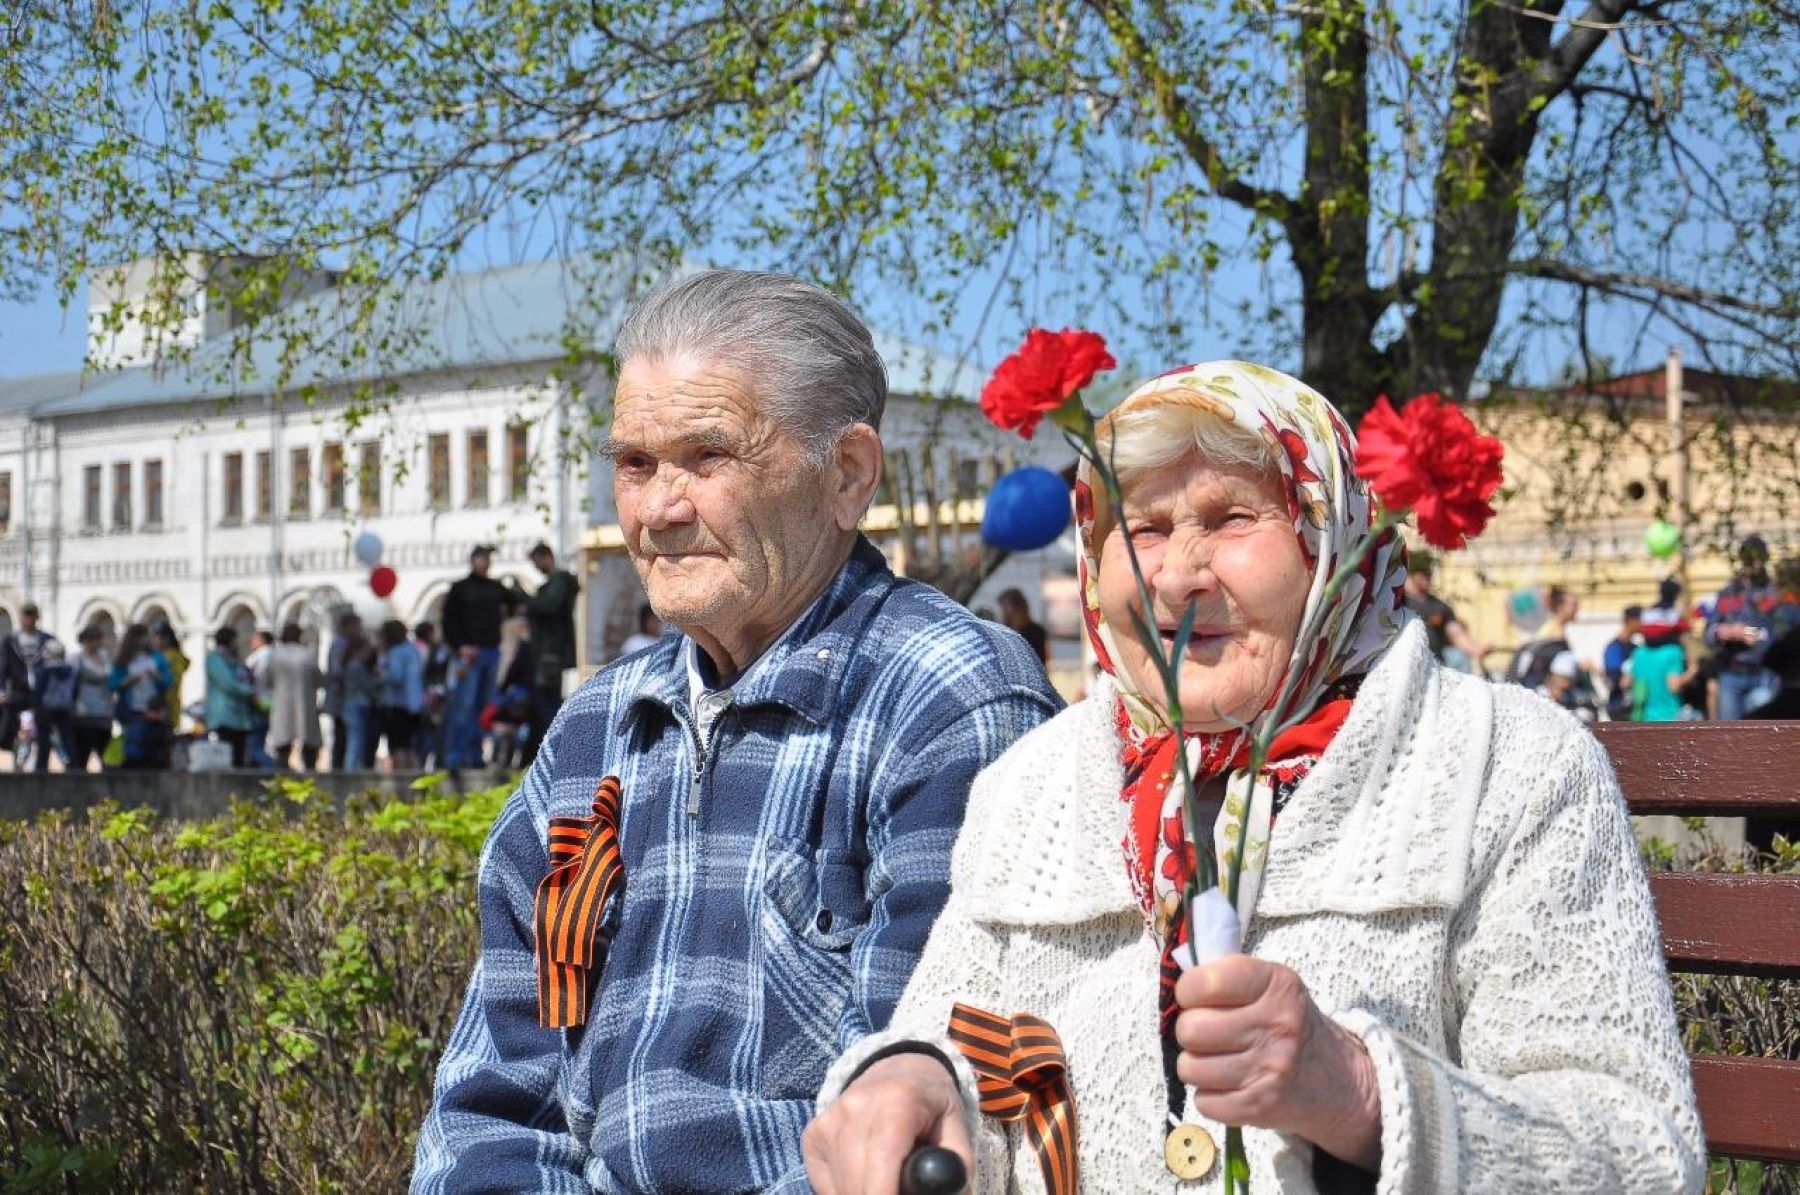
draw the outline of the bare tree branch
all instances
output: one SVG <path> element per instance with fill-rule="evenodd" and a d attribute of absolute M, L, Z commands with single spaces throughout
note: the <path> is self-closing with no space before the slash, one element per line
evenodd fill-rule
<path fill-rule="evenodd" d="M 1651 275 L 1598 270 L 1575 263 L 1540 257 L 1512 261 L 1504 268 L 1507 274 L 1571 283 L 1614 293 L 1634 291 L 1648 292 L 1686 303 L 1774 318 L 1793 318 L 1797 312 L 1792 305 L 1760 303 L 1730 293 L 1714 291 Z"/>
<path fill-rule="evenodd" d="M 1295 204 L 1290 197 L 1278 191 L 1256 186 L 1229 169 L 1216 146 L 1203 132 L 1191 106 L 1170 73 L 1160 63 L 1130 16 L 1111 0 L 1088 0 L 1089 6 L 1102 18 L 1111 36 L 1133 70 L 1142 75 L 1170 129 L 1192 161 L 1202 170 L 1213 193 L 1248 210 L 1268 214 L 1285 224 L 1293 217 Z"/>
<path fill-rule="evenodd" d="M 1629 0 L 1593 0 L 1582 14 L 1571 21 L 1569 30 L 1553 48 L 1549 57 L 1532 72 L 1532 94 L 1548 98 L 1562 93 L 1616 29 L 1623 17 L 1641 5 Z"/>

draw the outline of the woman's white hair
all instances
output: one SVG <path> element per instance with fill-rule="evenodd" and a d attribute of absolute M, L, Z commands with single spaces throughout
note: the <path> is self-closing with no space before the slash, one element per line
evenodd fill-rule
<path fill-rule="evenodd" d="M 1190 457 L 1211 464 L 1266 469 L 1278 467 L 1274 451 L 1266 439 L 1198 403 L 1142 401 L 1126 409 L 1112 413 L 1102 424 L 1098 440 L 1099 452 L 1123 482 Z"/>

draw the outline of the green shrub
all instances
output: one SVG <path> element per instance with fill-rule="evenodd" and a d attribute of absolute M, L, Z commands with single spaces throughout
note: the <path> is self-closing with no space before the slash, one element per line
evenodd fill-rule
<path fill-rule="evenodd" d="M 509 790 L 505 786 L 462 797 L 426 784 L 415 802 L 355 800 L 342 812 L 305 782 L 273 785 L 274 803 L 241 803 L 219 821 L 167 825 L 142 812 L 99 811 L 87 821 L 56 817 L 0 827 L 0 1191 L 359 1192 L 403 1189 L 437 1058 L 460 1003 L 478 939 L 475 873 L 481 845 Z M 1676 999 L 1690 1049 L 1729 1054 L 1800 1057 L 1800 984 L 1737 977 L 1677 976 Z M 1646 847 L 1652 867 L 1800 872 L 1800 847 L 1760 858 L 1707 843 L 1698 848 Z M 1796 1191 L 1796 1167 L 1715 1162 L 1710 1190 L 1758 1195 Z"/>
<path fill-rule="evenodd" d="M 0 827 L 0 907 L 9 929 L 0 946 L 0 1187 L 7 1191 L 376 1191 L 404 1187 L 416 1130 L 428 1105 L 433 1070 L 462 995 L 478 941 L 475 873 L 481 844 L 509 790 L 453 795 L 427 783 L 414 802 L 355 798 L 343 812 L 304 782 L 285 782 L 272 803 L 238 803 L 228 818 L 164 825 L 142 811 L 106 810 L 83 822 L 61 817 Z"/>

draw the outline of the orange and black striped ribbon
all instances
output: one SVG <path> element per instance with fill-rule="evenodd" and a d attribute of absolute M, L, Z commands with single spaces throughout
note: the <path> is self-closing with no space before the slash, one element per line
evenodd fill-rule
<path fill-rule="evenodd" d="M 540 1024 L 547 1028 L 568 1028 L 584 1024 L 588 1011 L 589 989 L 600 946 L 600 927 L 606 900 L 624 878 L 618 836 L 621 790 L 617 777 L 607 777 L 598 784 L 590 816 L 550 818 L 548 834 L 549 872 L 537 888 L 534 912 Z"/>
<path fill-rule="evenodd" d="M 1006 1018 L 960 1003 L 951 1010 L 948 1036 L 976 1071 L 981 1114 L 1006 1122 L 1023 1120 L 1049 1195 L 1074 1195 L 1078 1188 L 1077 1120 L 1067 1072 L 1067 1062 L 1059 1036 L 1047 1021 L 1025 1013 Z"/>

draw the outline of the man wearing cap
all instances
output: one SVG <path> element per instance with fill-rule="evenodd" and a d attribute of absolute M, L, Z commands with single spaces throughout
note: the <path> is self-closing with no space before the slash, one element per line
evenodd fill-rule
<path fill-rule="evenodd" d="M 1705 641 L 1715 649 L 1718 667 L 1718 719 L 1734 721 L 1772 698 L 1780 687 L 1779 680 L 1763 661 L 1773 630 L 1773 617 L 1781 592 L 1771 584 L 1768 569 L 1769 551 L 1761 535 L 1746 535 L 1739 548 L 1739 568 L 1732 581 L 1718 592 L 1706 622 Z"/>
<path fill-rule="evenodd" d="M 516 600 L 506 586 L 489 576 L 494 548 L 490 545 L 477 545 L 470 554 L 470 573 L 450 586 L 443 607 L 443 632 L 446 643 L 462 668 L 450 691 L 445 723 L 444 764 L 448 767 L 478 766 L 482 763 L 480 714 L 495 695 L 502 627 Z"/>
<path fill-rule="evenodd" d="M 1059 706 L 1025 643 L 922 584 L 897 578 L 857 527 L 880 483 L 886 376 L 867 329 L 829 292 L 782 275 L 709 270 L 652 294 L 618 332 L 614 418 L 606 444 L 620 529 L 655 611 L 677 632 L 599 672 L 565 702 L 525 779 L 498 819 L 484 853 L 480 881 L 482 948 L 462 1015 L 449 1040 L 418 1149 L 413 1191 L 807 1192 L 801 1141 L 828 1066 L 848 1046 L 886 1025 L 948 894 L 949 860 L 975 774 Z"/>
<path fill-rule="evenodd" d="M 1549 663 L 1543 684 L 1538 687 L 1538 692 L 1573 714 L 1585 724 L 1598 721 L 1598 711 L 1586 673 L 1574 651 L 1565 649 L 1556 653 Z"/>

